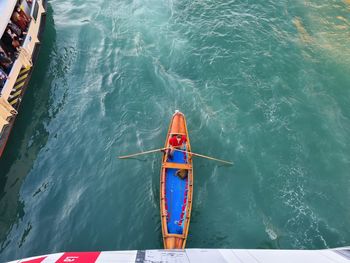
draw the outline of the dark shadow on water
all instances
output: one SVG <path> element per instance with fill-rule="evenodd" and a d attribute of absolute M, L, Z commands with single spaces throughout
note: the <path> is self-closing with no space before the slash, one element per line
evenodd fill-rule
<path fill-rule="evenodd" d="M 50 120 L 49 110 L 50 102 L 50 88 L 53 77 L 50 73 L 50 65 L 53 59 L 52 56 L 55 45 L 56 37 L 56 32 L 54 27 L 53 12 L 51 5 L 47 4 L 46 25 L 40 50 L 38 59 L 35 65 L 27 90 L 20 107 L 18 115 L 11 133 L 5 150 L 0 162 L 0 236 L 1 252 L 6 248 L 9 243 L 6 239 L 14 224 L 23 218 L 24 214 L 24 203 L 20 198 L 20 190 L 25 178 L 32 168 L 35 161 L 40 151 L 47 142 L 49 134 L 45 127 Z M 31 227 L 29 224 L 26 230 L 19 245 L 21 245 L 30 231 Z"/>

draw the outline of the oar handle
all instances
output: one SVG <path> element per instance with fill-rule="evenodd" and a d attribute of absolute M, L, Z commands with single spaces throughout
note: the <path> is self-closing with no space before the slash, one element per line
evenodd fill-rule
<path fill-rule="evenodd" d="M 208 156 L 206 156 L 204 155 L 191 152 L 178 149 L 174 148 L 176 149 L 173 150 L 178 151 L 190 154 L 191 155 L 192 155 L 204 158 L 211 160 L 213 160 L 217 161 L 231 165 L 233 165 L 233 162 L 231 162 L 215 158 Z"/>

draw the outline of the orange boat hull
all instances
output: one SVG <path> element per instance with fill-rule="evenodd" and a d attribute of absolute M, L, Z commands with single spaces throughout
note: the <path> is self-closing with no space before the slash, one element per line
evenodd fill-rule
<path fill-rule="evenodd" d="M 190 155 L 187 155 L 187 160 L 185 164 L 173 163 L 169 163 L 167 153 L 163 155 L 160 177 L 160 209 L 162 229 L 164 249 L 184 249 L 186 244 L 190 221 L 192 204 L 193 186 L 193 174 L 192 159 Z M 168 205 L 166 195 L 166 191 L 167 169 L 174 169 L 177 165 L 181 169 L 185 166 L 187 170 L 186 187 L 187 194 L 185 196 L 186 203 L 183 206 L 183 219 L 182 227 L 183 229 L 182 234 L 173 233 L 169 233 L 168 224 L 169 216 L 169 212 L 167 209 Z M 165 144 L 166 148 L 170 147 L 169 142 L 170 135 L 180 134 L 186 136 L 186 151 L 190 152 L 191 150 L 190 142 L 188 134 L 185 116 L 180 112 L 175 112 L 170 123 Z"/>

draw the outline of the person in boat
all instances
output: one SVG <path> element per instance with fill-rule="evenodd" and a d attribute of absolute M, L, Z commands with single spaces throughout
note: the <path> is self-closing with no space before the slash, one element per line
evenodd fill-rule
<path fill-rule="evenodd" d="M 178 135 L 173 135 L 169 140 L 169 144 L 174 147 L 178 148 L 183 149 L 184 146 L 187 140 L 186 141 L 186 136 L 184 135 L 176 134 Z"/>
<path fill-rule="evenodd" d="M 188 173 L 189 172 L 185 169 L 180 169 L 176 171 L 176 176 L 180 177 L 181 179 L 185 179 L 187 177 Z"/>
<path fill-rule="evenodd" d="M 169 140 L 170 149 L 168 151 L 168 155 L 170 159 L 172 159 L 174 152 L 176 148 L 179 149 L 184 149 L 187 140 L 185 135 L 175 134 L 177 135 L 173 135 Z"/>

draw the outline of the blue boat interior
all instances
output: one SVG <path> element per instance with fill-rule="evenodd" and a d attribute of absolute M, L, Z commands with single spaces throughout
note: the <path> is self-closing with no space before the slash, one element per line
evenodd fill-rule
<path fill-rule="evenodd" d="M 166 170 L 165 199 L 166 197 L 165 204 L 167 212 L 167 221 L 168 233 L 175 234 L 183 234 L 184 223 L 186 216 L 187 199 L 188 185 L 188 177 L 183 179 L 176 175 L 178 169 L 168 168 Z M 187 163 L 188 158 L 186 153 L 175 151 L 172 159 L 168 159 L 167 162 L 180 163 Z"/>

